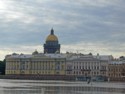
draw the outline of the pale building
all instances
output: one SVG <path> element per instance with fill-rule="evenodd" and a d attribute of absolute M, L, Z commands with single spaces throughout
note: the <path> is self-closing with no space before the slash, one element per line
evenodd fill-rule
<path fill-rule="evenodd" d="M 96 58 L 95 58 L 91 55 L 79 55 L 81 56 L 74 57 L 74 56 L 69 58 L 67 61 L 66 66 L 66 75 L 82 76 L 86 76 L 84 77 L 90 76 L 88 77 L 93 76 L 106 76 L 107 78 L 108 74 L 108 61 L 106 60 L 100 60 Z"/>

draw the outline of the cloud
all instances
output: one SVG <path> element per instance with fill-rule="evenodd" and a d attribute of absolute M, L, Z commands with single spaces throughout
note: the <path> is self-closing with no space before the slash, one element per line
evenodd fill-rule
<path fill-rule="evenodd" d="M 124 45 L 125 47 L 125 44 L 121 44 L 119 49 L 119 45 L 110 45 L 102 43 L 98 43 L 94 42 L 96 43 L 81 43 L 73 45 L 74 44 L 70 45 L 62 45 L 62 52 L 67 52 L 65 51 L 76 53 L 78 52 L 79 53 L 87 54 L 91 52 L 92 53 L 95 55 L 98 53 L 100 53 L 102 55 L 113 55 L 113 56 L 118 58 L 118 57 L 123 55 L 124 57 L 125 52 L 122 50 L 125 50 Z"/>
<path fill-rule="evenodd" d="M 87 53 L 91 51 L 94 53 L 99 52 L 97 53 L 108 54 L 113 54 L 116 56 L 120 55 L 124 55 L 125 49 L 124 50 L 125 30 L 125 22 L 124 18 L 125 14 L 124 8 L 125 8 L 124 4 L 125 2 L 124 0 L 90 0 L 56 0 L 20 0 L 22 1 L 14 0 L 3 0 L 5 1 L 0 1 L 0 35 L 0 44 L 2 44 L 0 47 L 1 48 L 0 53 L 3 58 L 2 54 L 4 55 L 8 53 L 15 52 L 24 52 L 28 53 L 38 47 L 42 52 L 42 47 L 48 34 L 50 33 L 50 29 L 53 27 L 55 30 L 55 34 L 59 37 L 59 41 L 62 45 L 62 52 L 68 51 L 66 50 L 68 49 L 73 49 L 77 50 L 77 48 L 82 49 L 87 49 L 82 53 L 86 52 Z M 29 51 L 26 50 L 28 47 L 31 48 Z M 15 49 L 14 46 L 18 50 L 13 50 Z M 7 49 L 2 49 L 2 48 L 6 48 Z"/>

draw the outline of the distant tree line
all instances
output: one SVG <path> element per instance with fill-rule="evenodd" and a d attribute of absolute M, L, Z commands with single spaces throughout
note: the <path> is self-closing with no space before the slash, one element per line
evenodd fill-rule
<path fill-rule="evenodd" d="M 5 75 L 5 60 L 1 61 L 0 62 L 0 75 Z"/>

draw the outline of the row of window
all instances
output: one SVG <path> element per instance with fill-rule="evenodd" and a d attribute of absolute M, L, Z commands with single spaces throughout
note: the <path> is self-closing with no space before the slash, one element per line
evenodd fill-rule
<path fill-rule="evenodd" d="M 67 74 L 72 75 L 70 74 L 79 75 L 86 75 L 84 76 L 93 75 L 100 75 L 100 72 L 87 72 L 81 71 L 83 72 L 79 71 L 76 71 L 72 72 L 68 71 Z M 104 71 L 102 74 L 106 74 Z"/>
<path fill-rule="evenodd" d="M 99 65 L 101 63 L 99 62 L 73 62 L 74 66 L 76 63 L 77 65 L 80 64 L 80 65 L 83 64 L 88 65 L 86 64 L 90 65 L 92 64 L 96 65 L 94 64 Z"/>
<path fill-rule="evenodd" d="M 56 66 L 56 70 L 58 66 L 58 69 L 64 69 L 64 65 L 59 65 L 57 64 L 54 68 L 54 65 L 45 65 L 39 64 L 41 65 L 37 64 L 33 64 L 30 66 L 27 64 L 22 64 L 22 66 L 21 64 L 19 68 L 19 65 L 8 65 L 7 64 L 6 69 L 10 70 L 9 69 L 15 70 L 13 69 L 17 70 L 18 69 L 26 70 L 24 69 L 34 69 L 32 70 L 36 69 L 40 70 L 41 69 L 47 69 L 45 70 L 50 69 L 55 69 Z M 106 70 L 106 66 L 101 66 L 101 68 L 98 67 L 100 66 L 73 66 L 74 67 L 72 68 L 72 66 L 68 66 L 67 65 L 67 69 L 82 69 L 84 70 L 85 69 L 91 70 L 89 69 L 96 70 L 100 70 L 98 69 L 105 70 Z M 110 70 L 110 69 L 109 68 L 109 70 Z M 119 70 L 120 72 L 120 69 Z"/>
<path fill-rule="evenodd" d="M 60 74 L 60 72 L 56 72 L 54 73 L 51 71 L 31 71 L 28 73 L 27 73 L 24 71 L 22 71 L 19 73 L 16 71 L 6 71 L 6 74 L 35 74 L 39 75 L 42 74 L 46 74 L 44 75 L 49 74 Z M 62 72 L 62 74 L 63 74 L 63 73 Z"/>
<path fill-rule="evenodd" d="M 121 76 L 120 72 L 119 74 L 109 74 L 110 77 L 120 77 Z"/>
<path fill-rule="evenodd" d="M 21 63 L 46 63 L 44 64 L 49 63 L 64 63 L 64 61 L 43 61 L 39 60 L 41 61 L 16 61 L 6 62 L 10 64 Z"/>
<path fill-rule="evenodd" d="M 68 75 L 72 74 L 77 75 L 86 75 L 84 76 L 93 75 L 100 75 L 100 73 L 98 72 L 91 72 L 93 73 L 89 72 L 88 73 L 75 71 L 73 73 L 71 72 L 67 72 Z M 31 71 L 28 73 L 32 74 L 39 74 L 37 75 L 42 74 L 52 74 L 52 72 L 50 71 L 33 71 L 31 72 Z M 10 74 L 18 74 L 17 71 L 8 71 L 5 73 Z M 25 74 L 25 72 L 23 71 L 21 72 L 19 73 L 21 74 Z M 101 74 L 105 74 L 107 73 L 103 73 Z M 59 73 L 59 72 L 58 71 L 58 73 Z"/>
<path fill-rule="evenodd" d="M 30 72 L 30 74 L 52 74 L 51 70 L 50 72 L 45 72 L 47 71 L 39 72 L 41 71 L 37 72 L 33 71 L 34 72 Z M 14 71 L 7 71 L 6 74 L 18 74 L 18 72 Z M 21 74 L 25 74 L 25 72 L 23 71 L 21 72 L 19 73 Z"/>
<path fill-rule="evenodd" d="M 118 69 L 114 68 L 116 69 L 110 68 L 109 67 L 109 71 L 115 71 L 120 72 L 124 69 Z"/>
<path fill-rule="evenodd" d="M 54 65 L 49 66 L 45 65 L 47 66 L 34 65 L 30 66 L 23 64 L 19 67 L 19 65 L 7 66 L 6 65 L 6 70 L 55 70 L 53 69 L 60 70 L 64 70 L 64 65 L 60 65 L 52 66 Z"/>
<path fill-rule="evenodd" d="M 69 70 L 76 69 L 84 69 L 82 70 L 86 69 L 91 70 L 89 69 L 95 70 L 99 70 L 100 69 L 99 66 L 73 66 L 73 69 L 72 66 L 67 66 L 67 69 L 71 69 Z M 102 66 L 101 69 L 103 69 Z M 105 68 L 106 70 L 106 67 Z"/>

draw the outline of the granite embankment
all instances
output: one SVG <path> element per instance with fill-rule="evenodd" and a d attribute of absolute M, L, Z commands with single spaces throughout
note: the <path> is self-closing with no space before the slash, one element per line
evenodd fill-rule
<path fill-rule="evenodd" d="M 65 76 L 53 75 L 55 76 L 51 75 L 52 76 L 48 75 L 0 75 L 0 79 L 19 79 L 32 80 L 75 80 L 75 76 Z"/>

